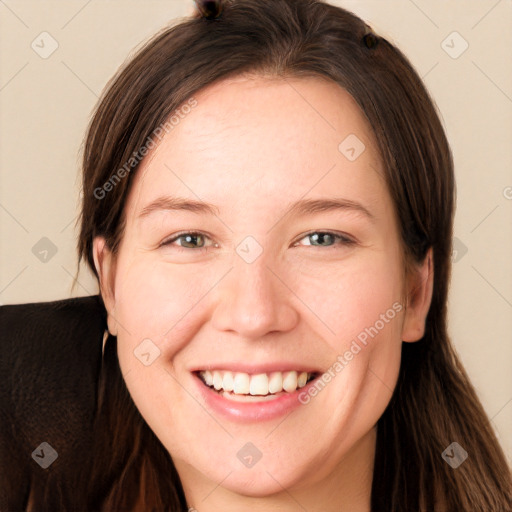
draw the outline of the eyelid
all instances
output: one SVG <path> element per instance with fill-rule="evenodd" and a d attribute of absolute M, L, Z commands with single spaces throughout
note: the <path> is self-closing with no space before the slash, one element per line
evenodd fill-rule
<path fill-rule="evenodd" d="M 337 239 L 341 240 L 342 245 L 352 245 L 358 242 L 352 237 L 342 232 L 332 230 L 328 229 L 315 229 L 304 234 L 293 244 L 294 246 L 300 241 L 305 238 L 309 236 L 317 233 L 330 235 Z M 336 244 L 327 247 L 323 247 L 324 249 L 328 249 L 335 248 L 341 244 Z M 314 246 L 310 244 L 309 246 L 323 248 L 320 246 Z"/>
<path fill-rule="evenodd" d="M 199 235 L 212 240 L 212 239 L 207 233 L 199 231 L 183 231 L 172 235 L 161 242 L 159 246 L 169 245 L 178 239 L 187 235 L 191 235 L 195 236 Z M 186 250 L 193 250 L 195 249 L 190 249 L 179 246 L 176 247 Z M 198 248 L 196 250 L 206 249 L 204 248 Z"/>
<path fill-rule="evenodd" d="M 340 241 L 340 243 L 325 247 L 321 246 L 316 246 L 309 244 L 310 247 L 315 247 L 322 248 L 325 250 L 334 249 L 340 245 L 353 245 L 357 243 L 355 239 L 345 233 L 328 229 L 315 229 L 301 235 L 296 241 L 292 243 L 293 247 L 297 246 L 300 241 L 309 236 L 315 234 L 327 234 Z M 197 236 L 197 235 L 202 236 L 210 240 L 213 240 L 207 233 L 200 231 L 183 231 L 172 235 L 172 236 L 162 241 L 159 246 L 169 245 L 184 236 L 188 235 Z M 177 246 L 178 249 L 186 251 L 203 251 L 212 246 L 216 246 L 218 244 L 214 243 L 209 246 L 195 249 Z"/>

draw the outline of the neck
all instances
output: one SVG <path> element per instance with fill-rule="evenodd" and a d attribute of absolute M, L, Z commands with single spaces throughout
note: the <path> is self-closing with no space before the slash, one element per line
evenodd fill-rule
<path fill-rule="evenodd" d="M 370 512 L 370 504 L 376 441 L 376 426 L 352 447 L 335 468 L 321 480 L 312 482 L 302 481 L 275 494 L 264 496 L 248 496 L 223 487 L 222 483 L 212 481 L 182 461 L 175 461 L 190 512 L 216 512 L 221 509 L 225 512 L 238 512 L 242 510 L 250 510 L 254 512 L 295 512 L 299 510 L 331 512 Z"/>

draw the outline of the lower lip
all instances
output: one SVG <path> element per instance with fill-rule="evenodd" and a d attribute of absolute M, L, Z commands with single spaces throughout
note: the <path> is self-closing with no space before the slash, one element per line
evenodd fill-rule
<path fill-rule="evenodd" d="M 307 392 L 309 387 L 315 383 L 316 379 L 311 380 L 303 387 L 293 392 L 284 394 L 275 399 L 258 402 L 243 402 L 233 401 L 220 395 L 213 389 L 206 385 L 198 375 L 194 374 L 194 376 L 200 391 L 208 407 L 216 413 L 229 419 L 243 423 L 270 420 L 291 412 L 303 404 L 299 400 L 299 394 Z"/>

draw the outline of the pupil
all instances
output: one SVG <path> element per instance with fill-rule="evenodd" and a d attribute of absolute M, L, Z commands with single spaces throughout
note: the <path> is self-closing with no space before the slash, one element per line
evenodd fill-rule
<path fill-rule="evenodd" d="M 315 242 L 318 242 L 318 240 L 324 237 L 330 237 L 331 235 L 327 233 L 323 233 L 319 234 L 316 234 L 312 235 L 312 239 L 313 238 Z"/>
<path fill-rule="evenodd" d="M 186 235 L 185 237 L 186 243 L 191 243 L 195 240 L 201 237 L 201 235 Z M 197 243 L 197 242 L 193 244 L 194 245 L 198 244 Z"/>

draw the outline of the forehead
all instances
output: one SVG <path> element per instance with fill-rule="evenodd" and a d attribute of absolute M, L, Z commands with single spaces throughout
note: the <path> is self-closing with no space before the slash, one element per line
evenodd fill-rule
<path fill-rule="evenodd" d="M 206 200 L 221 207 L 228 201 L 231 207 L 248 207 L 254 203 L 288 203 L 291 199 L 326 194 L 367 196 L 369 201 L 376 201 L 385 192 L 381 164 L 371 128 L 352 96 L 334 82 L 319 78 L 285 78 L 239 77 L 214 83 L 193 96 L 198 104 L 185 114 L 141 164 L 136 174 L 127 208 L 134 215 L 142 210 L 148 202 L 163 194 L 176 195 Z M 354 160 L 353 153 L 346 153 L 347 145 L 361 154 Z"/>

